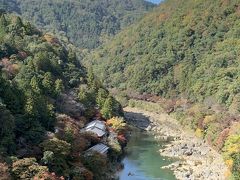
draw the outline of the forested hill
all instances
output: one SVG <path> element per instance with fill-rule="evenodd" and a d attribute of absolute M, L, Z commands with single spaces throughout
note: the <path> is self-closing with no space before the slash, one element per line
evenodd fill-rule
<path fill-rule="evenodd" d="M 154 7 L 153 3 L 146 2 L 143 0 L 76 0 L 63 0 L 59 1 L 53 0 L 1 0 L 0 5 L 5 9 L 19 13 L 25 19 L 30 21 L 42 29 L 68 37 L 71 42 L 81 48 L 95 48 L 110 35 L 114 35 L 121 29 L 136 21 L 137 20 Z"/>
<path fill-rule="evenodd" d="M 98 77 L 110 88 L 116 87 L 120 90 L 137 91 L 143 93 L 155 94 L 161 96 L 171 99 L 168 105 L 164 100 L 162 104 L 170 107 L 168 112 L 172 112 L 183 126 L 189 127 L 195 131 L 196 135 L 203 138 L 210 144 L 222 153 L 233 176 L 236 180 L 240 180 L 240 121 L 239 117 L 240 109 L 240 53 L 240 11 L 239 0 L 166 0 L 152 12 L 147 15 L 140 21 L 134 24 L 121 32 L 111 41 L 94 51 L 89 56 L 85 57 L 85 64 L 90 63 Z"/>
<path fill-rule="evenodd" d="M 49 34 L 44 34 L 38 30 L 28 22 L 24 22 L 20 17 L 0 12 L 0 169 L 1 179 L 22 179 L 26 180 L 35 179 L 62 179 L 66 178 L 77 179 L 106 179 L 107 173 L 110 169 L 109 161 L 104 157 L 98 155 L 97 157 L 82 157 L 84 151 L 100 141 L 94 134 L 81 133 L 79 130 L 97 114 L 101 113 L 101 118 L 108 119 L 114 116 L 119 116 L 123 113 L 120 104 L 113 98 L 109 94 L 95 78 L 90 69 L 87 74 L 85 69 L 79 62 L 73 50 L 69 48 L 67 49 L 53 36 Z M 121 147 L 118 143 L 116 147 Z"/>
<path fill-rule="evenodd" d="M 86 58 L 87 62 L 92 60 L 95 71 L 109 87 L 117 87 L 123 89 L 132 89 L 140 92 L 144 92 L 171 97 L 182 95 L 196 101 L 202 101 L 205 97 L 213 96 L 218 102 L 227 104 L 229 107 L 233 103 L 240 102 L 239 76 L 240 68 L 239 63 L 240 33 L 239 29 L 240 23 L 240 9 L 238 0 L 229 0 L 225 1 L 213 0 L 200 1 L 188 0 L 167 0 L 138 23 L 131 26 L 115 37 L 112 42 L 107 43 L 93 53 L 90 57 Z"/>

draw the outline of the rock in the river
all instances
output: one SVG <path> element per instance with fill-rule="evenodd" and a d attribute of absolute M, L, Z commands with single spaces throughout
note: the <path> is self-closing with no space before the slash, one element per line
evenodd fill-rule
<path fill-rule="evenodd" d="M 177 179 L 184 180 L 225 180 L 224 174 L 227 170 L 227 168 L 220 154 L 219 154 L 208 145 L 202 140 L 194 136 L 192 132 L 184 131 L 182 127 L 178 123 L 175 119 L 171 118 L 168 114 L 162 113 L 158 114 L 141 110 L 134 108 L 125 108 L 125 112 L 131 112 L 132 115 L 137 114 L 147 117 L 150 122 L 144 122 L 153 125 L 147 130 L 151 130 L 155 135 L 155 138 L 161 141 L 171 139 L 170 144 L 167 144 L 164 149 L 160 149 L 159 151 L 161 155 L 169 157 L 176 157 L 181 160 L 161 168 L 167 168 L 173 170 L 175 175 Z M 142 120 L 136 124 L 141 126 L 143 125 Z M 134 122 L 136 123 L 136 119 Z"/>

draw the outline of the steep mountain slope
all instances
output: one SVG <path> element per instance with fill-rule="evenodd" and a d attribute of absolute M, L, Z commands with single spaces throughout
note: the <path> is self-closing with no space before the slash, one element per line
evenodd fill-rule
<path fill-rule="evenodd" d="M 240 79 L 240 56 L 239 52 L 240 44 L 240 11 L 239 0 L 207 0 L 203 1 L 187 0 L 167 0 L 140 21 L 118 34 L 115 38 L 96 50 L 84 59 L 87 65 L 92 64 L 95 72 L 102 81 L 110 88 L 116 87 L 121 90 L 144 92 L 159 95 L 173 99 L 178 98 L 181 100 L 175 101 L 173 100 L 169 105 L 181 123 L 193 129 L 197 135 L 204 138 L 218 150 L 223 153 L 230 170 L 232 170 L 234 179 L 240 179 L 239 163 L 240 151 L 240 121 L 239 117 L 240 109 L 240 91 L 239 87 Z M 185 101 L 186 99 L 198 104 L 190 105 Z"/>
<path fill-rule="evenodd" d="M 48 34 L 44 34 L 27 22 L 23 22 L 18 16 L 11 15 L 0 12 L 0 174 L 5 176 L 0 179 L 63 179 L 49 172 L 53 172 L 60 176 L 67 178 L 98 179 L 106 179 L 107 175 L 109 162 L 106 158 L 99 155 L 96 157 L 82 157 L 83 151 L 100 141 L 94 134 L 88 134 L 80 133 L 80 129 L 98 113 L 98 118 L 109 119 L 114 116 L 120 116 L 122 112 L 120 104 L 113 98 L 109 94 L 95 78 L 91 71 L 86 72 L 85 68 L 80 64 L 73 50 L 65 47 L 53 36 Z M 98 171 L 93 171 L 91 167 L 97 168 Z M 77 89 L 80 85 L 81 89 Z M 98 109 L 94 108 L 98 105 Z"/>
<path fill-rule="evenodd" d="M 228 1 L 196 1 L 188 0 L 184 1 L 168 0 L 161 5 L 154 12 L 149 14 L 138 23 L 125 30 L 115 37 L 113 41 L 107 43 L 92 54 L 88 60 L 92 60 L 95 67 L 96 74 L 99 74 L 104 82 L 111 87 L 130 89 L 161 95 L 170 96 L 182 94 L 186 95 L 194 100 L 201 100 L 208 96 L 213 96 L 220 102 L 230 105 L 234 99 L 238 98 L 239 88 L 237 88 L 239 80 L 239 56 L 238 52 L 239 44 L 239 18 L 240 14 L 239 10 L 238 1 L 234 0 Z"/>
<path fill-rule="evenodd" d="M 5 5 L 5 9 L 19 13 L 26 19 L 32 22 L 42 29 L 56 33 L 57 32 L 61 32 L 58 34 L 65 34 L 69 39 L 72 42 L 80 48 L 96 48 L 107 36 L 116 34 L 121 29 L 132 23 L 138 19 L 149 10 L 153 8 L 154 4 L 140 0 L 92 0 L 70 0 L 72 1 L 64 0 L 62 1 L 50 0 L 0 0 L 0 7 Z"/>

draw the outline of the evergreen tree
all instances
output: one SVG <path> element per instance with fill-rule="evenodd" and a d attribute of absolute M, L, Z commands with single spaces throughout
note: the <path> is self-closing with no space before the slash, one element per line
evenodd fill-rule
<path fill-rule="evenodd" d="M 64 85 L 62 80 L 61 79 L 57 79 L 55 82 L 55 91 L 57 95 L 58 95 L 64 91 Z"/>
<path fill-rule="evenodd" d="M 14 131 L 15 125 L 14 118 L 10 111 L 0 102 L 0 138 L 0 151 L 4 151 L 10 153 L 11 153 L 15 150 L 14 137 Z"/>
<path fill-rule="evenodd" d="M 108 96 L 108 92 L 104 89 L 103 88 L 99 88 L 97 95 L 96 102 L 99 108 L 101 109 L 104 105 L 104 103 Z"/>
<path fill-rule="evenodd" d="M 16 17 L 15 18 L 13 24 L 15 24 L 16 29 L 22 29 L 20 28 L 24 27 L 24 25 L 21 18 L 18 16 Z"/>
<path fill-rule="evenodd" d="M 68 61 L 75 64 L 77 61 L 77 57 L 75 52 L 71 49 L 69 49 L 68 56 Z"/>
<path fill-rule="evenodd" d="M 0 44 L 2 40 L 4 38 L 5 34 L 7 31 L 7 22 L 4 14 L 0 15 Z M 1 52 L 0 53 L 0 58 L 1 56 Z M 1 51 L 1 47 L 0 50 Z"/>
<path fill-rule="evenodd" d="M 4 89 L 5 85 L 4 80 L 3 81 L 2 74 L 2 69 L 0 65 L 0 97 L 3 93 L 5 88 Z"/>
<path fill-rule="evenodd" d="M 45 90 L 49 95 L 53 95 L 54 93 L 54 85 L 53 78 L 50 72 L 47 72 L 46 74 L 45 72 L 42 82 L 43 87 Z"/>
<path fill-rule="evenodd" d="M 36 76 L 35 76 L 31 78 L 31 80 L 30 84 L 31 88 L 34 93 L 39 94 L 41 93 L 41 89 L 39 88 L 39 84 Z"/>
<path fill-rule="evenodd" d="M 90 67 L 87 72 L 87 84 L 90 90 L 95 91 L 97 90 L 97 87 L 95 77 L 93 71 L 92 67 L 91 69 Z"/>
<path fill-rule="evenodd" d="M 6 30 L 7 25 L 7 21 L 5 16 L 3 13 L 0 17 L 0 27 L 1 29 Z"/>
<path fill-rule="evenodd" d="M 113 99 L 110 95 L 105 101 L 103 106 L 100 112 L 101 112 L 102 116 L 106 119 L 110 119 L 113 115 Z"/>
<path fill-rule="evenodd" d="M 25 106 L 25 111 L 27 115 L 33 117 L 37 115 L 36 104 L 35 99 L 32 94 L 31 92 L 27 97 L 26 103 Z"/>
<path fill-rule="evenodd" d="M 81 86 L 79 87 L 78 96 L 79 100 L 81 103 L 86 104 L 87 100 L 87 93 L 85 88 Z"/>
<path fill-rule="evenodd" d="M 28 35 L 32 35 L 34 31 L 34 29 L 30 22 L 27 22 L 25 26 L 25 34 Z"/>

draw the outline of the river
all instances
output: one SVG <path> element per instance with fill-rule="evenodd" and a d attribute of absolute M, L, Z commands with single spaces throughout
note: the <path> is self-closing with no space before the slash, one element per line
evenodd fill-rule
<path fill-rule="evenodd" d="M 128 143 L 126 150 L 126 154 L 122 162 L 124 166 L 123 170 L 119 172 L 119 179 L 122 180 L 176 180 L 175 176 L 174 176 L 172 171 L 165 169 L 163 169 L 160 167 L 168 165 L 173 162 L 173 160 L 160 155 L 159 150 L 165 143 L 157 142 L 152 134 L 148 132 L 137 130 L 133 130 L 131 136 L 130 140 Z"/>

